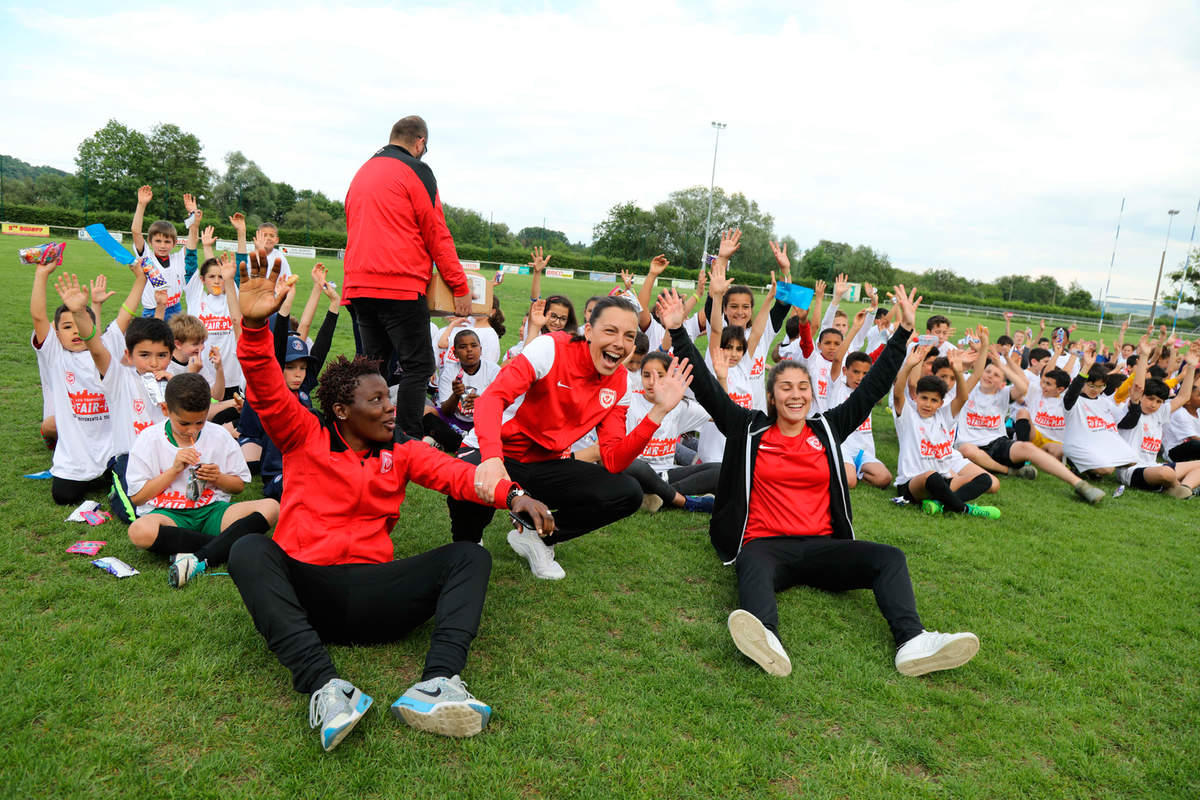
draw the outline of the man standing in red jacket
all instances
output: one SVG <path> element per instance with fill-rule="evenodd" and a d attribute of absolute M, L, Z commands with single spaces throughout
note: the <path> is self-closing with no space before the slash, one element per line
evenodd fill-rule
<path fill-rule="evenodd" d="M 433 171 L 420 160 L 427 150 L 428 128 L 420 116 L 407 116 L 394 124 L 388 145 L 377 151 L 357 172 L 346 195 L 347 244 L 344 262 L 344 299 L 349 306 L 361 339 L 360 352 L 385 364 L 393 352 L 402 373 L 397 388 L 397 430 L 420 439 L 425 387 L 435 369 L 425 293 L 435 264 L 454 296 L 455 315 L 468 316 L 470 309 L 469 288 L 446 225 Z"/>

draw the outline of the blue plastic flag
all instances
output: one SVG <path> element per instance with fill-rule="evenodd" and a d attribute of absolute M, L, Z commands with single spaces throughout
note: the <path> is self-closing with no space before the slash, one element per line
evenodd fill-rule
<path fill-rule="evenodd" d="M 808 308 L 814 296 L 814 290 L 810 288 L 790 283 L 777 282 L 776 287 L 776 296 L 777 300 L 781 301 L 800 308 Z"/>

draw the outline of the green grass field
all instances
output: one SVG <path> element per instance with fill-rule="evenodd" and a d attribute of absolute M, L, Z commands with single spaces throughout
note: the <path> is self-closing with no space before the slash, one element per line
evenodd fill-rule
<path fill-rule="evenodd" d="M 1195 797 L 1200 795 L 1199 505 L 1131 492 L 1091 510 L 1053 479 L 1001 481 L 1002 520 L 932 518 L 892 505 L 889 494 L 864 486 L 852 491 L 857 535 L 904 549 L 926 627 L 977 632 L 982 651 L 963 669 L 912 679 L 894 671 L 890 636 L 870 594 L 791 589 L 780 596 L 781 631 L 795 668 L 788 679 L 771 678 L 737 652 L 723 623 L 735 600 L 734 574 L 711 551 L 705 518 L 674 511 L 638 515 L 558 548 L 567 580 L 538 582 L 506 545 L 501 515 L 484 536 L 495 562 L 484 620 L 464 678 L 495 713 L 485 734 L 462 742 L 408 730 L 385 710 L 419 675 L 430 626 L 389 647 L 331 649 L 341 673 L 376 699 L 376 706 L 333 754 L 323 754 L 307 723 L 308 698 L 292 692 L 289 676 L 264 646 L 228 577 L 208 577 L 177 592 L 167 588 L 165 560 L 135 550 L 117 522 L 94 528 L 62 521 L 69 511 L 51 504 L 48 483 L 22 478 L 51 464 L 37 431 L 41 401 L 27 309 L 33 269 L 1 258 L 12 285 L 0 302 L 3 343 L 1 512 L 7 534 L 0 539 L 0 662 L 8 699 L 0 712 L 3 797 L 615 797 L 996 798 Z M 399 556 L 449 542 L 447 512 L 440 496 L 413 486 L 393 536 Z M 103 269 L 122 297 L 130 279 L 92 244 L 71 241 L 63 268 L 90 277 Z M 75 539 L 98 539 L 142 574 L 119 581 L 65 550 Z M 500 290 L 513 342 L 527 298 L 528 279 L 509 275 Z M 881 406 L 874 417 L 879 455 L 894 466 L 896 446 L 889 414 Z M 547 279 L 544 292 L 562 291 L 579 300 L 611 285 Z M 334 351 L 352 351 L 350 326 L 344 318 Z M 38 241 L 7 236 L 10 252 Z M 977 320 L 954 318 L 959 330 Z M 258 497 L 257 481 L 242 496 Z"/>

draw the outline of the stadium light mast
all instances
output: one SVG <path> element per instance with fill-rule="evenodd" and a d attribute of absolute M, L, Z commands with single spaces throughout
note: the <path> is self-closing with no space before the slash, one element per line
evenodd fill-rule
<path fill-rule="evenodd" d="M 713 195 L 715 184 L 715 172 L 720 132 L 726 128 L 727 124 L 715 121 L 711 121 L 711 126 L 716 132 L 714 146 L 714 152 L 708 202 L 708 207 L 705 230 L 705 236 L 700 267 L 704 268 L 706 264 L 707 248 L 710 236 L 711 220 L 713 201 Z"/>
<path fill-rule="evenodd" d="M 1171 227 L 1173 222 L 1173 216 L 1180 214 L 1179 210 L 1172 209 L 1168 211 L 1168 226 L 1166 238 L 1158 272 L 1149 323 L 1152 328 L 1154 323 L 1157 306 L 1159 291 L 1166 253 L 1169 243 Z"/>
<path fill-rule="evenodd" d="M 1171 336 L 1174 337 L 1176 327 L 1179 314 L 1179 310 L 1182 300 L 1183 293 L 1187 283 L 1193 246 L 1195 238 L 1197 219 L 1200 219 L 1200 201 L 1198 201 L 1188 246 L 1185 255 L 1184 270 L 1174 312 L 1171 332 Z"/>
<path fill-rule="evenodd" d="M 1105 313 L 1110 291 L 1112 274 L 1115 263 L 1115 257 L 1125 202 L 1124 196 L 1121 202 L 1112 254 L 1110 258 L 1110 268 L 1101 303 L 1101 316 L 1098 325 L 1098 329 L 1102 334 Z"/>

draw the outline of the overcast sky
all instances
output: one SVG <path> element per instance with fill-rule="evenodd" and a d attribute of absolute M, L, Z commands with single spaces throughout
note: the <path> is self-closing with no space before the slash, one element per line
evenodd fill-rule
<path fill-rule="evenodd" d="M 225 153 L 240 149 L 273 179 L 341 198 L 358 165 L 382 144 L 397 117 L 419 112 L 431 126 L 429 155 L 444 202 L 475 209 L 517 229 L 542 222 L 584 242 L 612 205 L 632 199 L 649 208 L 675 189 L 709 182 L 713 147 L 712 120 L 723 120 L 716 183 L 753 199 L 806 248 L 823 238 L 873 246 L 903 268 L 948 267 L 973 278 L 1047 273 L 1097 292 L 1106 281 L 1121 198 L 1126 200 L 1111 294 L 1149 298 L 1166 234 L 1167 208 L 1177 208 L 1167 267 L 1182 260 L 1200 195 L 1200 4 L 1189 2 L 844 3 L 686 3 L 612 0 L 600 3 L 438 3 L 401 10 L 295 3 L 255 11 L 215 1 L 178 14 L 156 2 L 107 13 L 88 1 L 0 11 L 0 152 L 70 170 L 78 143 L 112 118 L 144 131 L 168 121 L 200 136 L 210 168 L 221 170 Z"/>

